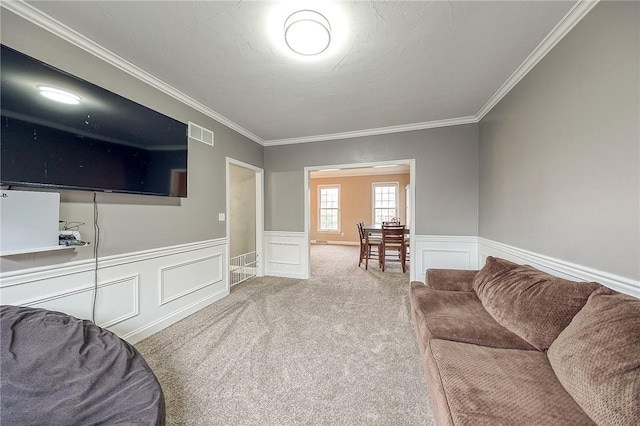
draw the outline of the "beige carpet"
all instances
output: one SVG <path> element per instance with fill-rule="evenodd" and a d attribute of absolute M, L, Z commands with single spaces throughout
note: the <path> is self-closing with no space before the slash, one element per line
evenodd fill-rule
<path fill-rule="evenodd" d="M 358 247 L 314 245 L 312 249 L 312 279 L 306 280 L 267 277 L 252 279 L 232 288 L 230 296 L 196 313 L 136 345 L 157 376 L 165 392 L 168 424 L 239 425 L 433 425 L 425 380 L 409 314 L 408 273 L 402 274 L 399 264 L 392 265 L 383 273 L 375 266 L 366 271 L 357 267 Z"/>

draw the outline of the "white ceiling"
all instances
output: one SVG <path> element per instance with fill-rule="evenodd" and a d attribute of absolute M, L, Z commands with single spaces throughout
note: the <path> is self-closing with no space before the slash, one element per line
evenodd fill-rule
<path fill-rule="evenodd" d="M 164 85 L 231 127 L 265 145 L 310 141 L 345 136 L 384 133 L 477 121 L 516 81 L 513 75 L 526 73 L 522 66 L 534 56 L 541 57 L 540 46 L 561 30 L 567 31 L 567 19 L 580 3 L 573 1 L 477 1 L 311 2 L 298 0 L 294 2 L 240 1 L 84 1 L 30 1 L 30 13 L 42 20 L 56 19 L 49 26 L 71 33 L 78 32 L 94 43 L 128 67 L 134 65 L 157 79 L 153 84 Z M 332 24 L 333 43 L 324 54 L 311 58 L 298 56 L 286 50 L 281 31 L 285 20 L 292 11 L 311 7 L 323 13 Z"/>

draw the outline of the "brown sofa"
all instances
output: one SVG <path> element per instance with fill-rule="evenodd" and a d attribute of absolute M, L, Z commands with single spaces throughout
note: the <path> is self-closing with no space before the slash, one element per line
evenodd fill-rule
<path fill-rule="evenodd" d="M 481 271 L 430 269 L 426 275 L 426 285 L 417 281 L 411 284 L 411 314 L 426 375 L 434 413 L 438 425 L 640 425 L 640 299 L 618 293 L 596 283 L 578 283 L 555 277 L 528 266 L 519 265 L 490 256 Z"/>

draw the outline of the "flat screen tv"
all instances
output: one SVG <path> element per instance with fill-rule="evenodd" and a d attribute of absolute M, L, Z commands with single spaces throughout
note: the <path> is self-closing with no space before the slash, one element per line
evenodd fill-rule
<path fill-rule="evenodd" d="M 187 197 L 187 125 L 3 45 L 2 44 L 0 64 L 1 87 L 0 168 L 0 181 L 3 186 L 39 187 L 183 197 Z"/>

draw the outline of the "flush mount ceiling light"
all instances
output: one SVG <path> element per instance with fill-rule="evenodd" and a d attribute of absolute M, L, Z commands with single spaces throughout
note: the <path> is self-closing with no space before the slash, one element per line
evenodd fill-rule
<path fill-rule="evenodd" d="M 284 29 L 284 35 L 286 43 L 291 50 L 301 55 L 310 56 L 317 55 L 325 51 L 329 46 L 331 39 L 331 27 L 328 20 L 324 16 L 317 12 L 310 10 L 300 10 L 290 15 L 285 22 Z"/>
<path fill-rule="evenodd" d="M 38 86 L 38 89 L 41 95 L 49 99 L 53 100 L 57 102 L 68 104 L 79 104 L 82 98 L 72 93 L 59 89 L 51 87 L 45 86 Z"/>

